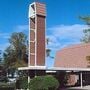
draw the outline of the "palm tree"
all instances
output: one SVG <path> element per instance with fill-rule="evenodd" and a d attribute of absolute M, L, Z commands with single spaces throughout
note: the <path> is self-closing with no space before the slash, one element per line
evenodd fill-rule
<path fill-rule="evenodd" d="M 51 51 L 51 49 L 47 48 L 46 51 L 46 56 L 51 58 L 55 58 L 50 55 Z M 49 41 L 50 43 L 51 41 L 48 37 L 46 40 L 47 45 L 49 45 Z"/>
<path fill-rule="evenodd" d="M 78 17 L 86 23 L 86 25 L 89 25 L 90 27 L 90 16 L 80 16 Z"/>
<path fill-rule="evenodd" d="M 80 16 L 79 18 L 84 21 L 89 28 L 89 29 L 84 29 L 83 31 L 84 35 L 81 40 L 82 42 L 86 43 L 90 43 L 90 20 L 90 16 L 82 16 L 84 17 Z M 86 59 L 89 65 L 87 66 L 90 67 L 90 55 L 85 57 L 87 58 Z"/>

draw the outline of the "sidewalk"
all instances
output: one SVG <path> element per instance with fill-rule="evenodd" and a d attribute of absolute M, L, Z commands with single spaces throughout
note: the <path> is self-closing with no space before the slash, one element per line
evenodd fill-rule
<path fill-rule="evenodd" d="M 83 86 L 82 89 L 79 85 L 79 87 L 71 87 L 66 90 L 90 90 L 90 85 L 86 86 Z"/>

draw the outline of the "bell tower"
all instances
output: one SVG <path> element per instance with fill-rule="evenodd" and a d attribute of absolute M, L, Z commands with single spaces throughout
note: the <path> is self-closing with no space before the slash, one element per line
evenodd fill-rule
<path fill-rule="evenodd" d="M 45 12 L 46 8 L 45 10 L 45 4 L 44 4 L 37 2 L 32 2 L 34 3 L 30 4 L 29 9 L 29 60 L 28 65 L 31 66 L 45 66 L 45 50 L 46 52 L 45 47 L 45 25 L 46 11 Z"/>

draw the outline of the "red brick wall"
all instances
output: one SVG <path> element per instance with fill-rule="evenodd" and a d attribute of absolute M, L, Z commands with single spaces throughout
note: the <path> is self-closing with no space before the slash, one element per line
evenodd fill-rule
<path fill-rule="evenodd" d="M 30 55 L 30 65 L 33 66 L 35 65 L 35 55 Z"/>
<path fill-rule="evenodd" d="M 45 17 L 39 16 L 37 16 L 37 65 L 45 65 Z"/>
<path fill-rule="evenodd" d="M 36 13 L 39 15 L 45 16 L 46 14 L 46 9 L 45 4 L 39 3 L 37 1 L 36 5 L 37 9 L 36 7 Z"/>

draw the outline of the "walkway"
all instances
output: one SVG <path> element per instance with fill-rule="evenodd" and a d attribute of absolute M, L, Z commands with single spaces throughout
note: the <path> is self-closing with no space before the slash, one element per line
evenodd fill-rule
<path fill-rule="evenodd" d="M 83 86 L 82 88 L 80 87 L 71 87 L 66 90 L 90 90 L 90 85 L 87 86 Z"/>

